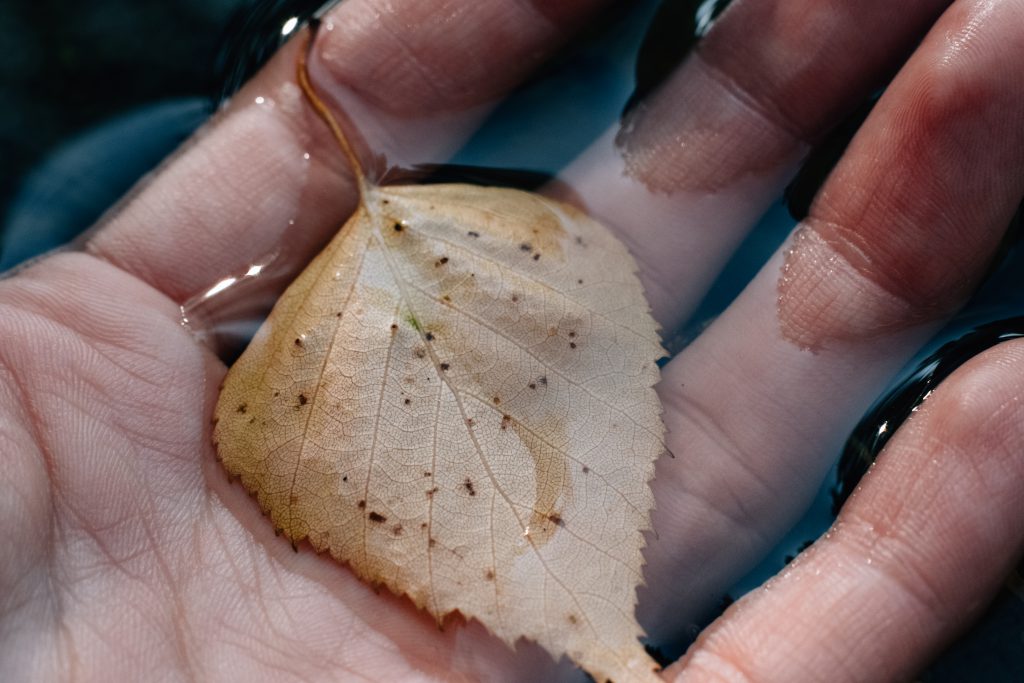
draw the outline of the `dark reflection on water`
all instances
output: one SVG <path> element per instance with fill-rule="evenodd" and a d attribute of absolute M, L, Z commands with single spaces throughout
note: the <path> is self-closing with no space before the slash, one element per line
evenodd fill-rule
<path fill-rule="evenodd" d="M 658 87 L 685 58 L 703 35 L 707 33 L 714 21 L 732 0 L 663 0 L 651 21 L 647 34 L 637 54 L 635 73 L 635 88 L 624 108 L 625 115 Z"/>
<path fill-rule="evenodd" d="M 838 512 L 897 429 L 940 383 L 971 358 L 1004 341 L 1024 337 L 1024 317 L 1018 316 L 986 323 L 947 343 L 923 360 L 907 377 L 898 382 L 869 412 L 858 425 L 844 447 L 838 468 L 837 481 L 833 489 L 833 515 Z"/>
<path fill-rule="evenodd" d="M 221 84 L 218 96 L 221 103 L 233 94 L 267 62 L 274 53 L 291 35 L 297 27 L 306 23 L 310 18 L 320 15 L 341 0 L 331 0 L 326 3 L 321 0 L 255 0 L 242 4 L 229 21 L 223 35 L 223 40 L 216 61 Z"/>

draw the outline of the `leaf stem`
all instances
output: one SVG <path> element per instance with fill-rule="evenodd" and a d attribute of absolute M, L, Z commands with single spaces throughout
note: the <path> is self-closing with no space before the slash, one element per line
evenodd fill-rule
<path fill-rule="evenodd" d="M 351 144 L 336 119 L 325 104 L 316 93 L 309 76 L 308 61 L 319 27 L 319 19 L 310 20 L 306 43 L 299 51 L 296 65 L 297 81 L 307 100 L 322 120 L 326 123 L 350 165 L 362 201 L 366 197 L 367 183 L 364 170 Z"/>

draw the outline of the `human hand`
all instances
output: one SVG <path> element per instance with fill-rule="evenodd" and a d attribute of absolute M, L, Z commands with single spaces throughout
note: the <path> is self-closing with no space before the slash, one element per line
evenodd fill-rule
<path fill-rule="evenodd" d="M 292 275 L 341 223 L 355 199 L 343 163 L 291 85 L 295 46 L 289 47 L 236 100 L 236 105 L 88 240 L 85 253 L 52 256 L 0 285 L 3 436 L 6 546 L 22 550 L 3 559 L 5 655 L 12 677 L 139 677 L 536 680 L 575 675 L 521 649 L 514 655 L 474 625 L 441 631 L 406 603 L 363 586 L 337 564 L 276 539 L 248 496 L 227 481 L 214 462 L 207 425 L 224 365 L 180 325 L 179 303 L 272 254 Z M 666 367 L 662 388 L 671 450 L 654 484 L 658 502 L 639 614 L 656 642 L 671 640 L 764 551 L 805 505 L 851 421 L 940 318 L 954 308 L 978 278 L 1020 196 L 1020 84 L 1009 85 L 1020 5 L 974 2 L 948 13 L 899 77 L 823 192 L 785 275 L 789 294 L 776 302 L 783 255 L 775 257 L 728 313 Z M 1000 578 L 1019 548 L 1019 418 L 1016 407 L 1019 347 L 1006 346 L 975 362 L 929 401 L 844 513 L 845 524 L 767 591 L 757 593 L 710 630 L 688 662 L 694 674 L 746 672 L 747 678 L 882 678 L 905 675 L 935 650 Z M 862 3 L 855 32 L 842 2 L 753 2 L 730 9 L 700 52 L 638 116 L 621 154 L 607 138 L 565 175 L 570 187 L 633 246 L 656 314 L 669 330 L 685 319 L 733 247 L 792 171 L 802 152 L 905 51 L 947 3 Z M 485 0 L 455 10 L 452 3 L 396 2 L 380 17 L 369 1 L 343 4 L 319 47 L 321 84 L 349 85 L 346 107 L 375 150 L 435 157 L 454 144 L 488 101 L 512 84 L 600 3 L 579 0 L 545 16 L 531 5 Z M 193 331 L 215 330 L 237 312 L 209 307 L 192 319 Z M 762 29 L 757 41 L 733 50 L 750 25 Z M 831 47 L 829 62 L 804 57 Z M 974 586 L 957 582 L 970 570 Z"/>

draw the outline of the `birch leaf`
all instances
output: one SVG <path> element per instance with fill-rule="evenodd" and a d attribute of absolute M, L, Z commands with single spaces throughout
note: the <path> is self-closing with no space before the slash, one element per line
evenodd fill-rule
<path fill-rule="evenodd" d="M 642 634 L 634 616 L 637 586 L 641 583 L 643 538 L 653 501 L 648 484 L 662 446 L 663 428 L 655 385 L 662 348 L 630 255 L 607 229 L 576 209 L 528 192 L 460 185 L 373 187 L 359 175 L 363 193 L 359 209 L 333 240 L 284 293 L 250 345 L 228 374 L 216 409 L 214 437 L 222 464 L 255 496 L 276 527 L 295 543 L 303 540 L 349 565 L 358 576 L 406 597 L 441 621 L 454 611 L 478 620 L 510 645 L 521 637 L 536 641 L 556 657 L 565 654 L 600 681 L 660 681 L 638 639 Z"/>

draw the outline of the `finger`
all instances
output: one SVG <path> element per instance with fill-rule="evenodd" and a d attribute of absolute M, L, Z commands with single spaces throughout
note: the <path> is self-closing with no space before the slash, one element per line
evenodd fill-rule
<path fill-rule="evenodd" d="M 743 236 L 781 191 L 807 150 L 886 78 L 945 7 L 949 0 L 916 0 L 900 3 L 877 0 L 853 3 L 836 0 L 751 0 L 730 5 L 695 51 L 655 96 L 628 117 L 621 131 L 609 131 L 565 175 L 590 210 L 616 226 L 641 263 L 641 274 L 657 318 L 670 333 L 689 316 Z"/>
<path fill-rule="evenodd" d="M 292 41 L 236 96 L 228 112 L 187 147 L 115 214 L 88 242 L 88 250 L 148 282 L 180 302 L 225 277 L 275 259 L 289 278 L 342 222 L 354 206 L 355 194 L 341 155 L 325 127 L 304 103 L 295 82 L 295 59 L 299 41 Z M 311 69 L 317 88 L 343 107 L 372 154 L 390 154 L 390 162 L 436 161 L 436 156 L 451 148 L 496 97 L 524 77 L 562 42 L 604 0 L 575 0 L 565 3 L 435 0 L 398 0 L 386 3 L 369 0 L 348 0 L 327 16 L 317 40 Z"/>
<path fill-rule="evenodd" d="M 681 614 L 693 619 L 753 564 L 800 515 L 813 496 L 852 424 L 899 366 L 979 280 L 1024 190 L 1024 75 L 1017 66 L 1024 55 L 1024 4 L 969 0 L 947 12 L 885 94 L 822 191 L 808 219 L 786 250 L 777 254 L 718 321 L 665 368 L 661 388 L 671 451 L 680 457 L 661 462 L 653 485 L 658 502 L 654 523 L 661 537 L 647 553 L 650 583 L 675 595 L 644 603 L 649 629 L 670 638 Z M 670 579 L 681 575 L 693 578 L 684 582 Z"/>
<path fill-rule="evenodd" d="M 826 536 L 790 564 L 783 574 L 743 599 L 708 629 L 670 674 L 681 672 L 676 681 L 733 680 L 872 681 L 907 680 L 977 616 L 1019 559 L 1024 545 L 1024 342 L 1006 343 L 971 361 L 940 386 L 905 427 L 901 428 Z"/>

